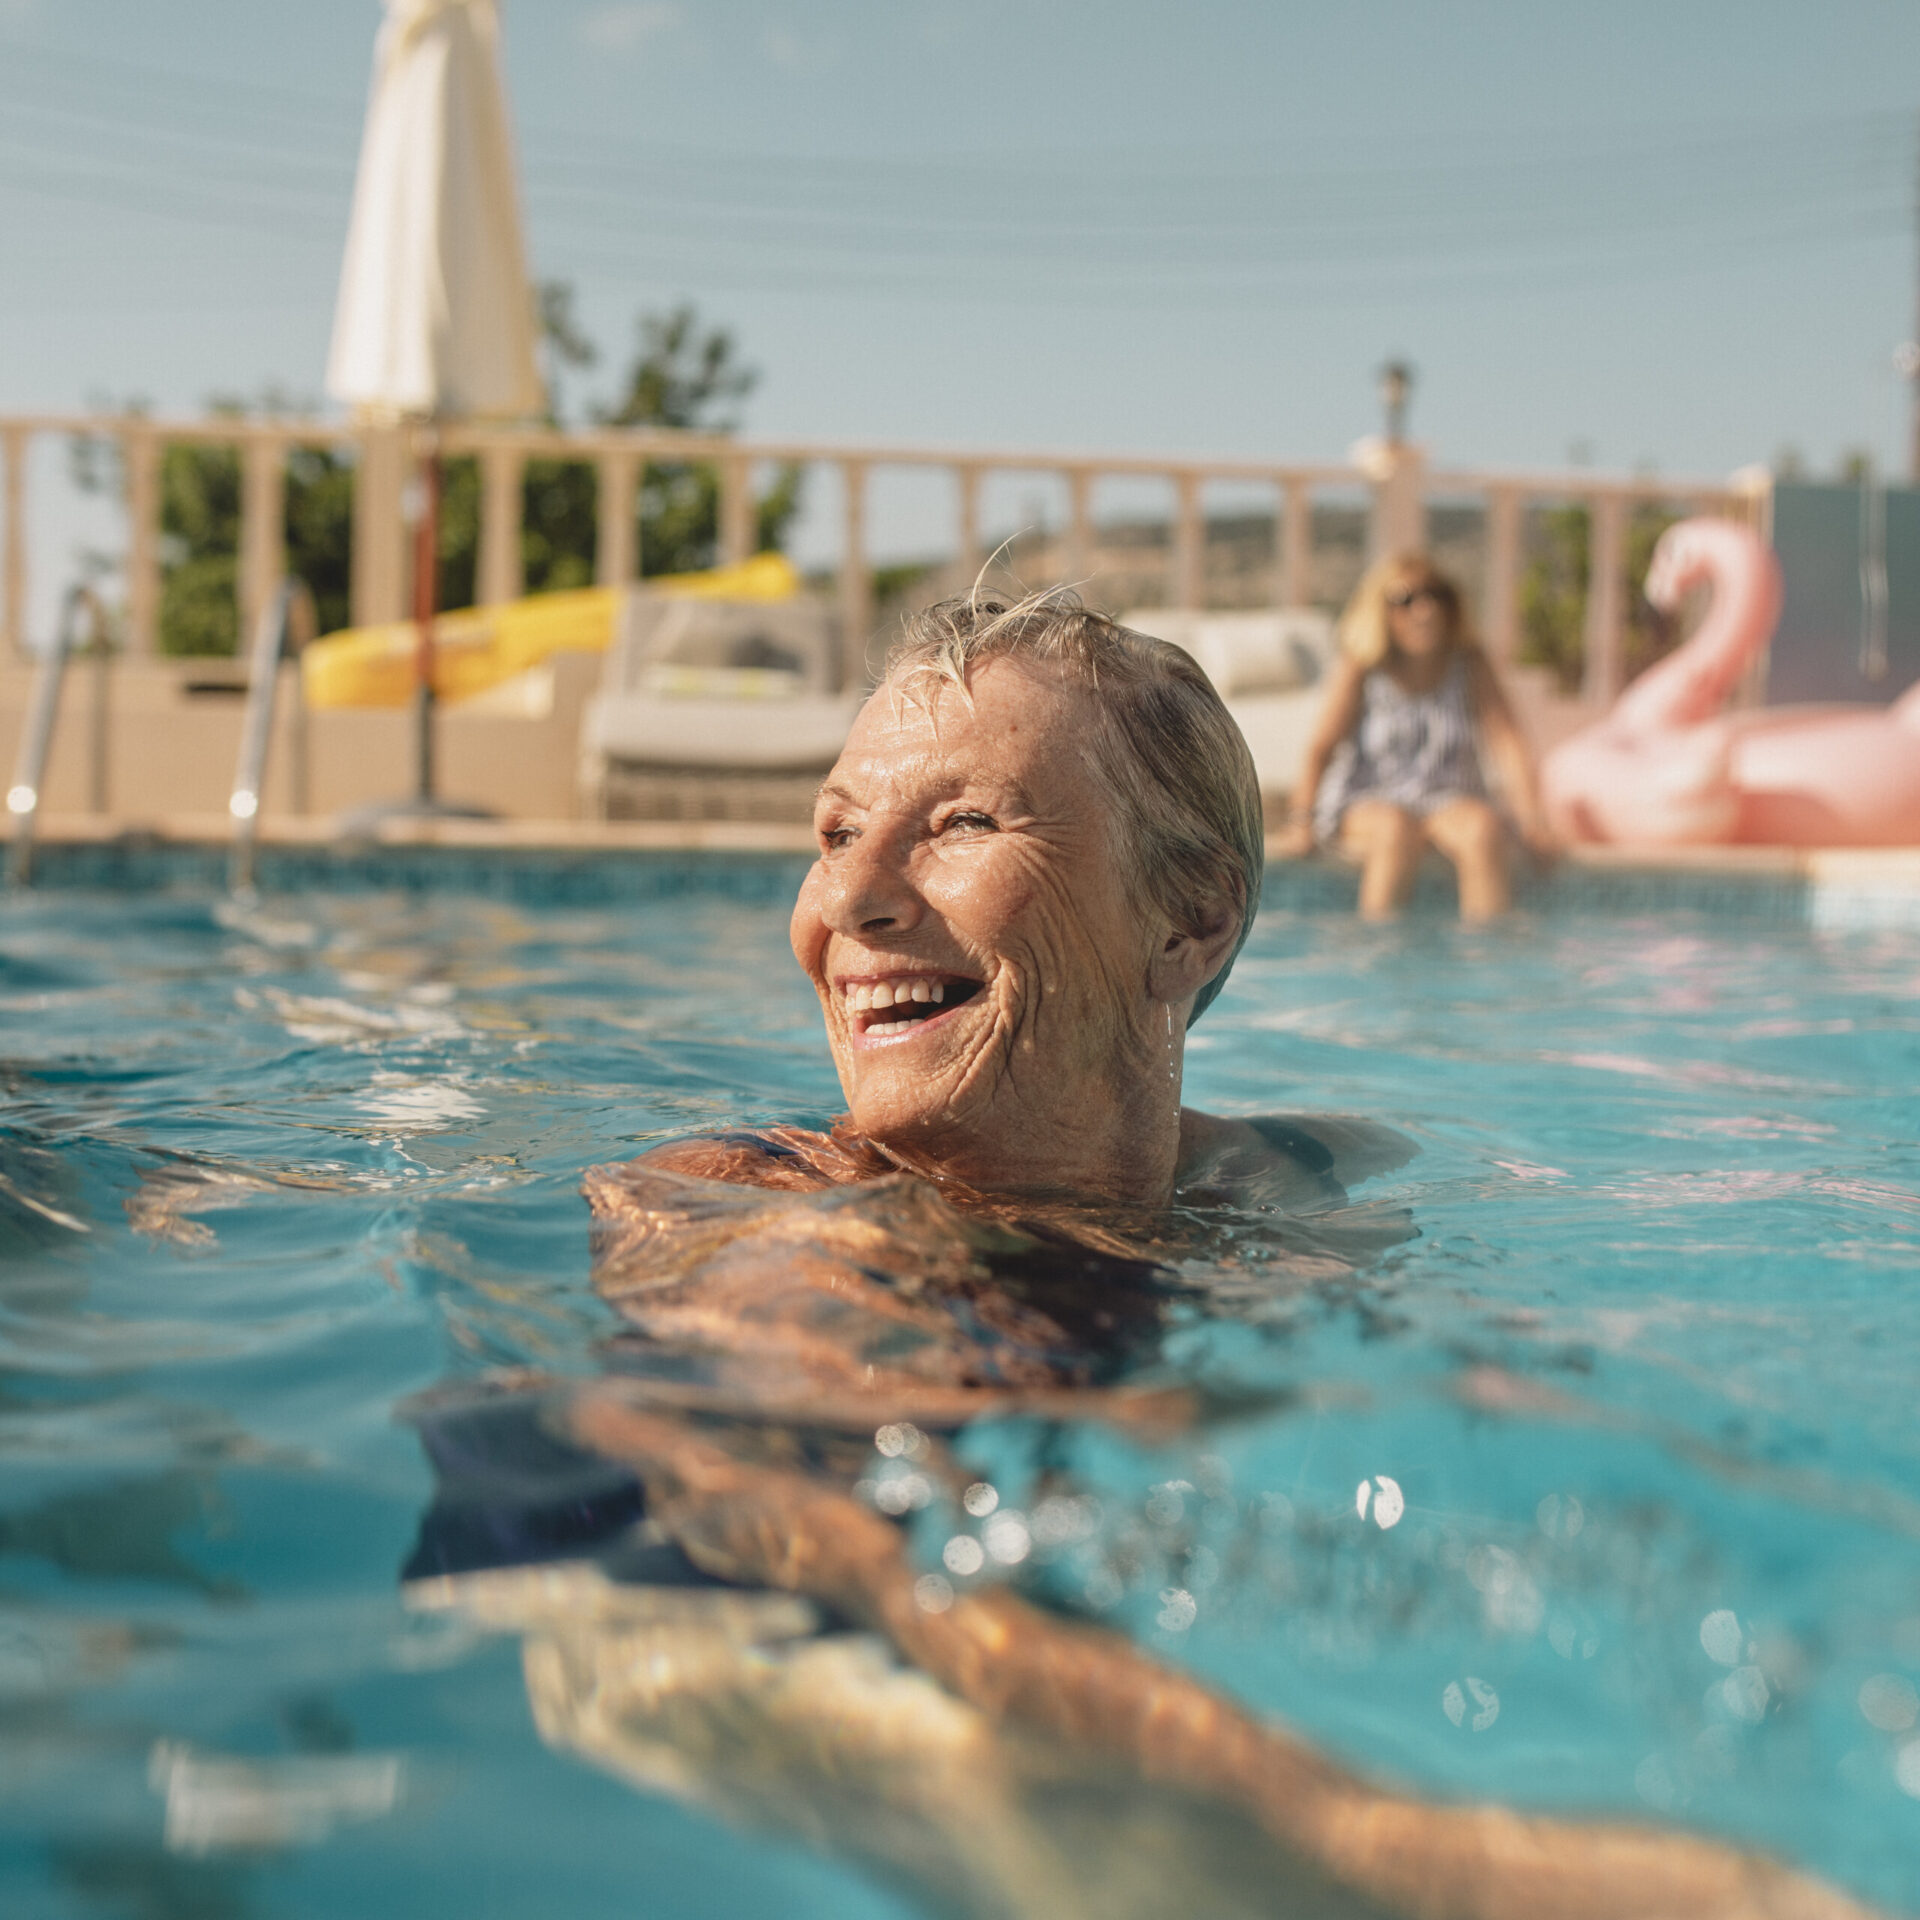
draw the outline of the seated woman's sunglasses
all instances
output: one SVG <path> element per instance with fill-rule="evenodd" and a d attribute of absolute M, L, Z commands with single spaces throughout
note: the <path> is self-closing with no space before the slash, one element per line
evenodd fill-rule
<path fill-rule="evenodd" d="M 1388 594 L 1385 605 L 1392 610 L 1405 610 L 1424 600 L 1444 609 L 1446 597 L 1442 590 L 1429 584 L 1394 594 Z"/>

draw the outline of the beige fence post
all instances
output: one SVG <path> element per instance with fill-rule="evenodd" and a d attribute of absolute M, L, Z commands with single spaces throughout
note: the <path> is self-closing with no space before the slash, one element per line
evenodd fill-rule
<path fill-rule="evenodd" d="M 843 657 L 849 672 L 856 667 L 864 674 L 873 615 L 871 576 L 866 557 L 866 462 L 858 460 L 841 461 L 844 499 L 844 539 L 839 581 L 839 596 L 843 630 Z"/>
<path fill-rule="evenodd" d="M 156 431 L 138 426 L 123 431 L 121 444 L 125 477 L 128 538 L 126 569 L 126 652 L 133 658 L 152 659 L 160 652 L 161 578 L 160 556 L 162 448 Z"/>
<path fill-rule="evenodd" d="M 489 444 L 481 454 L 482 501 L 479 550 L 476 572 L 476 600 L 479 605 L 498 605 L 520 598 L 524 588 L 522 544 L 524 455 L 512 445 Z"/>
<path fill-rule="evenodd" d="M 639 464 L 636 455 L 621 453 L 602 454 L 597 464 L 596 510 L 596 581 L 601 586 L 623 587 L 637 578 L 636 497 Z"/>
<path fill-rule="evenodd" d="M 28 434 L 24 428 L 8 427 L 0 438 L 0 450 L 4 456 L 4 510 L 5 526 L 4 567 L 4 593 L 0 600 L 0 622 L 6 644 L 16 655 L 26 650 L 25 612 L 26 594 L 25 491 Z"/>
<path fill-rule="evenodd" d="M 736 565 L 751 558 L 757 544 L 750 463 L 745 455 L 728 455 L 719 462 L 720 491 L 719 560 L 721 565 Z"/>
<path fill-rule="evenodd" d="M 982 470 L 975 464 L 962 464 L 955 469 L 958 489 L 958 557 L 965 577 L 964 584 L 969 589 L 977 578 L 984 560 L 981 548 L 980 515 L 980 493 Z"/>
<path fill-rule="evenodd" d="M 1379 450 L 1370 527 L 1369 558 L 1374 561 L 1395 552 L 1424 550 L 1427 542 L 1427 520 L 1425 495 L 1426 461 L 1421 448 L 1404 442 L 1383 444 Z"/>
<path fill-rule="evenodd" d="M 1590 556 L 1585 626 L 1585 658 L 1582 693 L 1590 704 L 1610 706 L 1623 685 L 1622 659 L 1626 502 L 1619 494 L 1606 494 L 1589 500 Z"/>
<path fill-rule="evenodd" d="M 286 443 L 275 433 L 257 430 L 246 435 L 241 444 L 242 486 L 238 565 L 239 654 L 247 658 L 257 620 L 284 577 L 286 569 L 285 520 Z"/>
<path fill-rule="evenodd" d="M 1079 587 L 1087 581 L 1094 569 L 1094 543 L 1091 516 L 1092 472 L 1082 468 L 1068 469 L 1069 511 L 1065 572 L 1069 583 Z"/>
<path fill-rule="evenodd" d="M 351 568 L 351 617 L 356 627 L 397 622 L 406 618 L 407 538 L 402 499 L 408 448 L 405 434 L 394 426 L 368 426 L 361 432 L 354 487 Z"/>
<path fill-rule="evenodd" d="M 1518 491 L 1510 486 L 1495 486 L 1488 491 L 1486 510 L 1487 538 L 1484 620 L 1486 642 L 1492 659 L 1502 666 L 1514 663 L 1519 651 L 1518 591 L 1520 562 L 1521 500 Z"/>
<path fill-rule="evenodd" d="M 1176 507 L 1173 554 L 1173 596 L 1176 607 L 1197 609 L 1205 605 L 1205 529 L 1201 511 L 1201 476 L 1190 471 L 1176 474 Z"/>
<path fill-rule="evenodd" d="M 1280 544 L 1280 572 L 1276 603 L 1289 608 L 1307 608 L 1311 602 L 1312 503 L 1311 490 L 1307 481 L 1289 477 L 1283 483 L 1284 514 Z"/>

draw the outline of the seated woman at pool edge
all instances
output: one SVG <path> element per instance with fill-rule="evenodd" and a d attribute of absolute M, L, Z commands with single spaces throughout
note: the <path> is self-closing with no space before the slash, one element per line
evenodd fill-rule
<path fill-rule="evenodd" d="M 1100 1390 L 1047 1298 L 996 1285 L 995 1256 L 1043 1241 L 1108 1257 L 1072 1269 L 1119 1308 L 1127 1270 L 1174 1257 L 1210 1209 L 1315 1207 L 1398 1157 L 1380 1131 L 1353 1124 L 1226 1121 L 1181 1106 L 1184 1034 L 1219 991 L 1259 903 L 1260 800 L 1251 758 L 1223 704 L 1189 656 L 1049 595 L 1010 608 L 981 599 L 943 604 L 914 619 L 818 797 L 818 851 L 792 916 L 792 949 L 817 990 L 849 1114 L 828 1133 L 785 1126 L 678 1141 L 590 1175 L 597 1287 L 636 1328 L 632 1373 L 577 1391 L 569 1431 L 639 1477 L 649 1520 L 709 1577 L 806 1594 L 858 1629 L 875 1633 L 1015 1744 L 1041 1738 L 1253 1824 L 1276 1850 L 1274 1891 L 1328 1911 L 1473 1917 L 1626 1913 L 1842 1916 L 1859 1910 L 1790 1872 L 1684 1836 L 1518 1816 L 1497 1807 L 1438 1807 L 1370 1784 L 1110 1631 L 1057 1617 L 1003 1585 L 958 1592 L 920 1574 L 903 1533 L 856 1492 L 875 1426 L 908 1420 L 931 1440 L 930 1473 L 957 1473 L 938 1438 L 996 1411 L 1164 1421 L 1177 1394 Z M 766 1421 L 813 1433 L 804 1446 L 766 1431 Z"/>
<path fill-rule="evenodd" d="M 1378 563 L 1361 582 L 1339 624 L 1340 648 L 1292 802 L 1289 823 L 1274 850 L 1294 857 L 1328 845 L 1361 862 L 1360 913 L 1367 919 L 1389 918 L 1405 906 L 1426 849 L 1438 849 L 1457 869 L 1461 918 L 1474 922 L 1499 916 L 1512 904 L 1507 865 L 1508 825 L 1488 796 L 1480 756 L 1489 756 L 1514 828 L 1536 856 L 1552 852 L 1531 757 L 1495 672 L 1466 627 L 1458 588 L 1422 554 L 1401 554 Z"/>

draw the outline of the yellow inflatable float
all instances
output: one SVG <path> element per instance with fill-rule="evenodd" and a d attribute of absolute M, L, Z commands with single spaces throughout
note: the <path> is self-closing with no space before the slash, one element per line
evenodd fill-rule
<path fill-rule="evenodd" d="M 454 704 L 499 686 L 561 651 L 604 651 L 613 640 L 627 588 L 597 588 L 536 595 L 496 606 L 463 609 L 436 616 L 434 623 L 435 689 L 438 699 Z M 415 625 L 408 621 L 340 631 L 308 646 L 302 656 L 302 689 L 309 708 L 401 707 L 411 702 L 415 688 Z M 776 602 L 791 599 L 801 590 L 801 580 L 786 556 L 768 552 L 740 564 L 697 573 L 657 577 L 644 583 L 646 591 L 738 601 Z"/>

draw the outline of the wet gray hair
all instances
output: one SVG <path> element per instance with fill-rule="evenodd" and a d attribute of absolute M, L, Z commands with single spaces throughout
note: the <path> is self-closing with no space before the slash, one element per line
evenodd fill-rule
<path fill-rule="evenodd" d="M 1104 720 L 1093 741 L 1096 763 L 1127 819 L 1123 837 L 1139 892 L 1188 934 L 1200 934 L 1222 897 L 1232 902 L 1240 917 L 1240 931 L 1224 963 L 1195 997 L 1189 1027 L 1222 989 L 1258 909 L 1264 859 L 1263 809 L 1254 763 L 1239 728 L 1195 659 L 1175 645 L 1129 629 L 1083 606 L 1073 592 L 1058 588 L 1009 601 L 976 591 L 909 615 L 886 657 L 883 681 L 912 696 L 917 681 L 930 694 L 949 684 L 966 696 L 972 671 L 996 657 L 1044 665 L 1094 696 Z"/>

